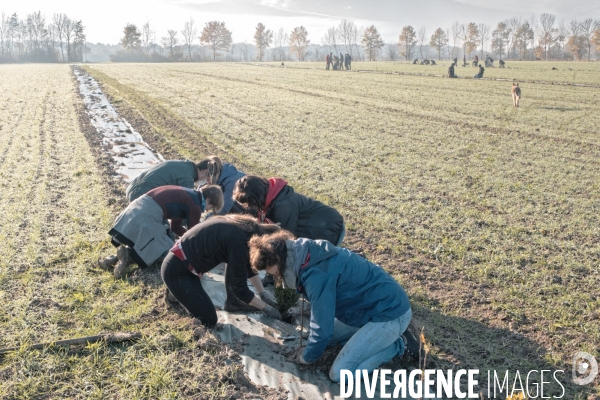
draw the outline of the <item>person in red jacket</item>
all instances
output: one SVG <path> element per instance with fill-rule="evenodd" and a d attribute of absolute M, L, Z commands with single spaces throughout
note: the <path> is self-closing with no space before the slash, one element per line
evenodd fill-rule
<path fill-rule="evenodd" d="M 214 212 L 218 212 L 223 206 L 223 194 L 221 188 L 215 185 L 204 186 L 197 191 L 179 186 L 166 185 L 152 190 L 136 199 L 117 217 L 113 226 L 109 232 L 112 244 L 117 248 L 117 256 L 112 256 L 100 261 L 100 266 L 106 270 L 114 265 L 114 277 L 120 277 L 127 266 L 134 262 L 143 268 L 152 264 L 167 253 L 173 244 L 172 239 L 168 235 L 164 220 L 170 220 L 170 228 L 176 235 L 181 236 L 190 228 L 199 223 L 201 215 L 207 208 L 212 208 Z M 182 224 L 183 219 L 187 220 L 187 230 Z"/>

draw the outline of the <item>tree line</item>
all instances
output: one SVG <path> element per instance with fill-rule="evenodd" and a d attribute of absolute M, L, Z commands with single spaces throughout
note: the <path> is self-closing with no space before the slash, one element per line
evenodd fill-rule
<path fill-rule="evenodd" d="M 336 26 L 329 27 L 321 40 L 321 45 L 311 45 L 308 32 L 304 26 L 298 26 L 288 33 L 282 28 L 274 32 L 261 23 L 256 26 L 252 44 L 244 43 L 232 44 L 232 32 L 226 27 L 225 22 L 208 21 L 200 32 L 192 18 L 186 23 L 181 31 L 168 30 L 166 36 L 160 37 L 160 46 L 149 23 L 144 24 L 141 31 L 134 24 L 127 24 L 121 42 L 123 50 L 113 57 L 113 61 L 215 61 L 219 60 L 234 61 L 235 50 L 243 61 L 255 61 L 321 60 L 328 54 L 348 53 L 355 60 L 391 60 L 435 57 L 439 59 L 461 57 L 471 58 L 478 53 L 483 60 L 484 54 L 503 59 L 540 60 L 591 60 L 593 49 L 600 54 L 600 21 L 590 18 L 579 21 L 573 20 L 567 24 L 563 21 L 558 22 L 553 14 L 543 13 L 537 19 L 534 15 L 529 19 L 514 17 L 500 22 L 494 27 L 481 23 L 454 23 L 446 29 L 439 27 L 429 35 L 424 26 L 417 30 L 411 25 L 404 26 L 400 32 L 397 43 L 385 43 L 375 26 L 359 27 L 352 21 L 344 19 Z"/>
<path fill-rule="evenodd" d="M 80 62 L 84 60 L 85 44 L 85 28 L 81 20 L 74 20 L 62 13 L 54 14 L 52 19 L 47 21 L 45 15 L 38 11 L 27 15 L 24 19 L 20 19 L 16 13 L 9 16 L 2 12 L 0 16 L 0 62 L 4 63 L 17 62 Z"/>

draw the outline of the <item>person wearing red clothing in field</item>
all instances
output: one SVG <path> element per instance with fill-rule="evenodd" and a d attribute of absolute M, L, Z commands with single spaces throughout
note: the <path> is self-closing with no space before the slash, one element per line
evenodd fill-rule
<path fill-rule="evenodd" d="M 212 208 L 214 212 L 218 212 L 223 206 L 223 193 L 220 187 L 215 185 L 205 186 L 197 190 L 171 185 L 166 185 L 152 190 L 136 199 L 117 217 L 113 226 L 109 232 L 112 244 L 117 248 L 117 256 L 111 256 L 99 262 L 103 269 L 108 269 L 114 265 L 114 274 L 117 278 L 121 276 L 128 265 L 135 262 L 142 268 L 149 266 L 167 253 L 174 243 L 168 234 L 164 221 L 170 219 L 170 230 L 179 236 L 183 236 L 186 231 L 200 222 L 201 214 L 208 208 Z M 182 220 L 187 220 L 187 229 L 182 225 Z"/>

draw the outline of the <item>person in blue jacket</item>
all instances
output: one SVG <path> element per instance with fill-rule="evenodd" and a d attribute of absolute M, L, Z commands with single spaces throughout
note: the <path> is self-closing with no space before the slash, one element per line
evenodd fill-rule
<path fill-rule="evenodd" d="M 403 355 L 406 349 L 417 355 L 420 347 L 414 336 L 407 331 L 412 315 L 409 299 L 403 288 L 379 266 L 344 248 L 337 247 L 325 240 L 295 239 L 290 232 L 282 231 L 277 233 L 252 238 L 249 243 L 251 267 L 257 271 L 264 270 L 283 280 L 284 287 L 290 287 L 305 295 L 311 305 L 310 331 L 306 346 L 295 355 L 295 361 L 300 364 L 310 364 L 317 361 L 327 346 L 344 344 L 329 372 L 330 380 L 339 382 L 341 369 L 354 371 L 358 369 L 372 371 L 394 357 Z"/>
<path fill-rule="evenodd" d="M 170 160 L 159 164 L 142 173 L 131 182 L 126 190 L 127 200 L 131 202 L 153 189 L 163 186 L 170 185 L 180 186 L 193 189 L 195 182 L 205 181 L 210 185 L 220 185 L 224 195 L 224 206 L 218 214 L 223 215 L 233 212 L 242 213 L 243 209 L 238 203 L 237 208 L 233 198 L 233 191 L 236 181 L 246 175 L 241 171 L 237 170 L 235 166 L 224 162 L 217 156 L 212 155 L 197 163 L 187 160 Z"/>

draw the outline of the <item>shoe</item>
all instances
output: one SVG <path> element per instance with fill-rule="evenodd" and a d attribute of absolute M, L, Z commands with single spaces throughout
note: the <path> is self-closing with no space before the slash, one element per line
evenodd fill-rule
<path fill-rule="evenodd" d="M 115 265 L 113 273 L 115 278 L 120 278 L 122 275 L 126 267 L 132 263 L 132 259 L 129 255 L 129 250 L 126 246 L 122 245 L 117 249 L 118 262 Z"/>
<path fill-rule="evenodd" d="M 407 329 L 401 337 L 404 343 L 405 350 L 404 354 L 406 354 L 416 360 L 419 360 L 419 353 L 421 353 L 420 359 L 423 360 L 425 354 L 424 350 L 421 345 L 419 340 L 417 340 L 415 336 Z"/>
<path fill-rule="evenodd" d="M 165 288 L 164 299 L 167 306 L 171 307 L 178 306 L 180 305 L 178 301 L 168 288 Z"/>
<path fill-rule="evenodd" d="M 224 306 L 224 310 L 230 312 L 242 311 L 245 312 L 254 312 L 259 311 L 257 308 L 243 302 L 238 299 L 232 295 L 227 297 Z"/>
<path fill-rule="evenodd" d="M 97 259 L 98 267 L 101 269 L 109 271 L 110 270 L 114 268 L 115 264 L 119 261 L 117 256 L 113 255 L 112 255 L 102 259 Z"/>

